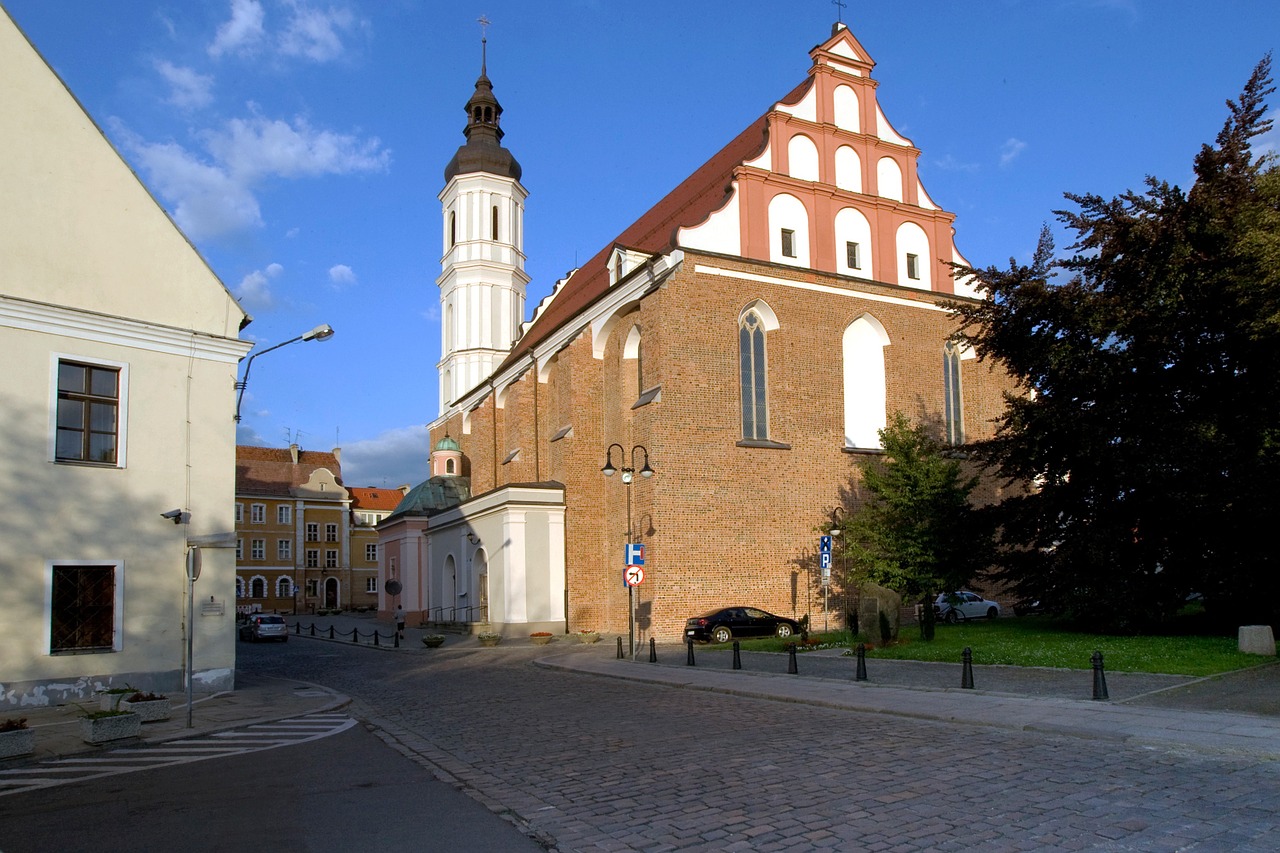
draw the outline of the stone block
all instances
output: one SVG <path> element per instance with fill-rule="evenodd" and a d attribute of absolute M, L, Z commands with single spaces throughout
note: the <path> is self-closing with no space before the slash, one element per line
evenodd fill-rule
<path fill-rule="evenodd" d="M 1268 625 L 1251 625 L 1238 628 L 1238 644 L 1240 652 L 1268 656 L 1276 656 L 1276 644 L 1272 628 Z"/>

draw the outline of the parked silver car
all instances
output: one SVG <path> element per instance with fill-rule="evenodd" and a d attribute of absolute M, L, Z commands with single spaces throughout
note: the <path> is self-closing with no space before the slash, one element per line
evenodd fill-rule
<path fill-rule="evenodd" d="M 994 602 L 967 590 L 939 594 L 935 602 L 935 612 L 937 620 L 949 623 L 984 617 L 994 619 L 1000 615 L 1000 606 Z"/>
<path fill-rule="evenodd" d="M 248 619 L 239 629 L 239 636 L 241 640 L 253 641 L 268 640 L 278 640 L 286 643 L 288 639 L 288 627 L 284 618 L 280 615 L 255 613 L 249 615 Z"/>

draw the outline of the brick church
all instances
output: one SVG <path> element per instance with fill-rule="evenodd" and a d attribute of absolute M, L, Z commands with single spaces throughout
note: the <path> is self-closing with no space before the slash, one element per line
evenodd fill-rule
<path fill-rule="evenodd" d="M 526 320 L 521 167 L 502 141 L 501 108 L 483 68 L 467 108 L 466 140 L 445 170 L 442 211 L 440 410 L 431 426 L 432 478 L 412 491 L 379 530 L 384 584 L 380 610 L 403 605 L 415 619 L 489 626 L 508 635 L 586 630 L 679 642 L 684 619 L 714 607 L 743 604 L 841 625 L 845 591 L 834 587 L 824 614 L 816 562 L 817 536 L 838 505 L 852 511 L 859 467 L 880 452 L 878 431 L 895 410 L 932 424 L 952 444 L 987 434 L 1009 380 L 949 341 L 957 325 L 944 303 L 975 296 L 947 264 L 964 261 L 954 242 L 954 216 L 929 197 L 916 172 L 920 151 L 894 129 L 878 104 L 873 58 L 847 28 L 837 23 L 828 39 L 811 50 L 807 77 L 587 262 L 563 279 Z M 643 545 L 643 580 L 630 588 L 624 580 L 629 545 Z"/>

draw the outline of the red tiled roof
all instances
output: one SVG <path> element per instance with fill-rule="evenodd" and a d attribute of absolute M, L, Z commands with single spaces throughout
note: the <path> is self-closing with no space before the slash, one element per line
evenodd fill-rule
<path fill-rule="evenodd" d="M 610 288 L 609 260 L 615 245 L 656 255 L 674 248 L 677 229 L 699 224 L 723 205 L 736 167 L 760 154 L 767 144 L 767 113 L 755 121 L 582 266 L 569 280 L 519 341 L 497 371 L 505 369 L 604 295 Z M 796 102 L 812 83 L 811 76 L 786 95 L 780 103 L 789 104 Z"/>
<path fill-rule="evenodd" d="M 290 489 L 304 484 L 316 469 L 327 468 L 341 483 L 341 469 L 337 456 L 332 452 L 300 451 L 298 464 L 293 463 L 290 449 L 237 445 L 236 450 L 236 493 L 289 494 Z"/>
<path fill-rule="evenodd" d="M 380 511 L 393 511 L 398 505 L 405 495 L 397 488 L 347 487 L 351 497 L 351 510 Z"/>

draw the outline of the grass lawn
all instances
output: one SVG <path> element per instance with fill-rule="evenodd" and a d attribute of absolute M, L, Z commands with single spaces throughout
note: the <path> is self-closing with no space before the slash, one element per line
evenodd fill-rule
<path fill-rule="evenodd" d="M 858 638 L 876 647 L 867 651 L 868 658 L 953 662 L 960 662 L 963 648 L 970 647 L 974 665 L 995 664 L 1090 669 L 1092 652 L 1102 651 L 1106 670 L 1205 676 L 1267 663 L 1274 659 L 1239 653 L 1235 637 L 1179 635 L 1175 636 L 1112 636 L 1076 631 L 1049 617 L 1021 617 L 970 621 L 954 625 L 938 624 L 934 642 L 921 641 L 916 625 L 904 626 L 899 641 L 882 648 L 877 639 Z M 809 635 L 822 648 L 856 645 L 847 632 Z M 741 648 L 780 651 L 785 646 L 776 640 L 744 641 Z"/>

